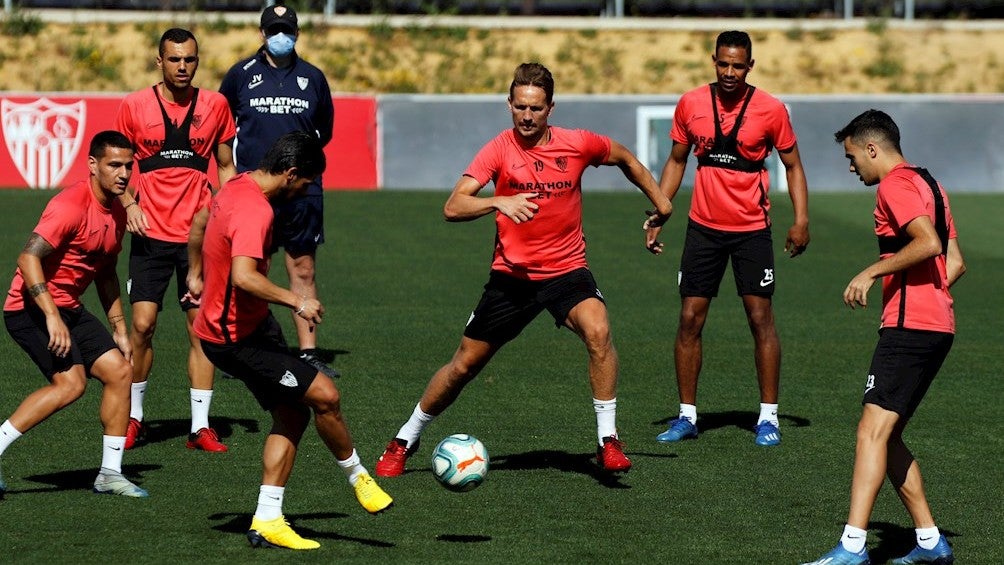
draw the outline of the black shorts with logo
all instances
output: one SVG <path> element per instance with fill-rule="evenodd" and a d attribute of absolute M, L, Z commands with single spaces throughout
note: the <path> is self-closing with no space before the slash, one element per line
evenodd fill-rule
<path fill-rule="evenodd" d="M 694 296 L 712 298 L 717 296 L 727 263 L 731 259 L 733 273 L 738 294 L 771 297 L 774 291 L 774 258 L 770 228 L 747 232 L 727 232 L 710 228 L 689 220 L 678 278 L 679 290 L 682 297 Z"/>
<path fill-rule="evenodd" d="M 496 271 L 492 271 L 481 298 L 470 318 L 464 332 L 465 337 L 495 344 L 503 344 L 515 338 L 539 314 L 546 308 L 553 317 L 557 327 L 563 327 L 570 311 L 581 302 L 590 298 L 603 299 L 592 274 L 587 268 L 581 268 L 548 280 L 534 281 L 518 278 Z"/>
<path fill-rule="evenodd" d="M 219 369 L 242 380 L 264 410 L 269 410 L 283 403 L 299 403 L 318 374 L 317 370 L 290 351 L 278 322 L 270 312 L 263 322 L 249 335 L 239 342 L 231 344 L 218 344 L 201 340 L 203 350 L 209 360 Z"/>
<path fill-rule="evenodd" d="M 177 296 L 179 304 L 184 312 L 198 306 L 186 298 L 188 290 L 186 279 L 189 265 L 187 243 L 167 242 L 133 234 L 131 240 L 129 264 L 129 279 L 127 283 L 127 292 L 131 303 L 142 302 L 155 302 L 158 306 L 158 311 L 163 310 L 163 300 L 170 282 L 172 275 L 176 278 Z"/>
<path fill-rule="evenodd" d="M 58 357 L 48 349 L 49 335 L 45 321 L 45 316 L 40 309 L 33 305 L 23 310 L 13 311 L 4 311 L 5 326 L 13 339 L 29 356 L 49 382 L 55 374 L 69 370 L 74 365 L 83 365 L 88 374 L 95 361 L 107 352 L 117 347 L 107 328 L 92 314 L 82 306 L 74 309 L 59 308 L 60 316 L 71 334 L 71 346 L 69 354 L 65 357 Z"/>
<path fill-rule="evenodd" d="M 873 355 L 862 403 L 873 404 L 907 418 L 911 417 L 921 402 L 952 347 L 955 334 L 939 332 L 893 328 L 884 328 L 879 331 L 880 337 Z"/>
<path fill-rule="evenodd" d="M 272 254 L 282 246 L 290 255 L 314 254 L 319 245 L 324 242 L 323 215 L 323 194 L 312 194 L 308 193 L 273 205 L 275 215 L 273 223 Z"/>

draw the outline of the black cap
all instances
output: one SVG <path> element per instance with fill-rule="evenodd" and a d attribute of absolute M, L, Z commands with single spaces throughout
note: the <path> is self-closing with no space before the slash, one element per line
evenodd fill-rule
<path fill-rule="evenodd" d="M 260 28 L 267 32 L 274 31 L 278 29 L 294 34 L 298 31 L 298 22 L 296 13 L 292 8 L 281 5 L 274 5 L 266 8 L 261 15 Z"/>

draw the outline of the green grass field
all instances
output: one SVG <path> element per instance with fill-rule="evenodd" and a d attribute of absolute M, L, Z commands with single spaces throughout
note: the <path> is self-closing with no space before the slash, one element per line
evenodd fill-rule
<path fill-rule="evenodd" d="M 126 454 L 124 470 L 152 494 L 143 500 L 96 496 L 89 489 L 101 457 L 97 384 L 77 403 L 25 435 L 2 458 L 10 493 L 0 504 L 0 563 L 267 563 L 283 561 L 359 563 L 564 563 L 791 564 L 817 557 L 836 543 L 846 516 L 856 420 L 878 322 L 880 295 L 874 287 L 869 309 L 851 311 L 840 302 L 845 283 L 877 254 L 871 221 L 872 194 L 812 195 L 812 245 L 796 260 L 779 256 L 791 215 L 785 195 L 775 196 L 776 311 L 783 350 L 781 413 L 784 440 L 780 448 L 757 448 L 751 430 L 758 406 L 751 340 L 729 275 L 705 330 L 705 360 L 699 399 L 701 438 L 678 445 L 660 445 L 653 440 L 678 409 L 671 353 L 679 301 L 675 283 L 687 198 L 683 195 L 667 233 L 667 253 L 657 258 L 642 250 L 643 195 L 587 192 L 584 201 L 591 266 L 608 302 L 621 364 L 618 423 L 635 468 L 621 479 L 609 480 L 594 469 L 595 431 L 582 344 L 569 332 L 555 330 L 546 314 L 501 352 L 447 413 L 431 425 L 407 475 L 380 483 L 397 501 L 392 511 L 372 518 L 358 506 L 343 475 L 312 429 L 307 433 L 286 495 L 285 512 L 300 532 L 323 543 L 316 552 L 254 551 L 244 540 L 260 482 L 260 450 L 269 422 L 240 381 L 218 378 L 211 416 L 231 452 L 220 455 L 185 450 L 189 415 L 183 317 L 169 306 L 162 315 L 145 411 L 153 441 Z M 319 289 L 328 311 L 319 342 L 335 353 L 346 415 L 365 463 L 371 470 L 383 447 L 410 413 L 430 374 L 449 358 L 487 277 L 494 227 L 489 217 L 469 224 L 448 224 L 440 218 L 445 193 L 331 193 L 326 200 L 327 240 L 319 256 Z M 1004 256 L 998 225 L 1004 196 L 957 194 L 951 199 L 969 269 L 955 291 L 959 332 L 955 348 L 906 435 L 924 471 L 934 514 L 962 564 L 997 564 L 1004 554 L 1002 327 Z M 482 438 L 492 457 L 492 471 L 480 489 L 458 495 L 436 485 L 429 470 L 428 453 L 439 438 L 460 431 Z M 911 523 L 891 489 L 885 486 L 871 520 L 869 544 L 875 564 L 907 552 L 914 543 Z M 5 220 L 0 235 L 0 256 L 9 273 L 49 194 L 6 190 L 0 194 Z M 45 382 L 25 355 L 5 336 L 0 338 L 0 420 L 8 416 L 24 396 Z M 291 338 L 288 313 L 278 312 Z"/>

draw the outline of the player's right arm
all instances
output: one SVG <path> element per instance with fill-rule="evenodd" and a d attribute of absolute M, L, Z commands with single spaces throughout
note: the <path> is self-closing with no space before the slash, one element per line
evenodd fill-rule
<path fill-rule="evenodd" d="M 189 265 L 186 282 L 189 292 L 196 301 L 201 297 L 203 286 L 203 274 L 202 249 L 209 212 L 209 208 L 203 208 L 197 212 L 193 218 L 188 240 L 188 255 Z"/>
<path fill-rule="evenodd" d="M 946 261 L 947 282 L 950 288 L 967 270 L 963 256 L 957 238 L 952 238 L 948 240 Z"/>
<path fill-rule="evenodd" d="M 478 192 L 484 187 L 481 183 L 471 176 L 463 175 L 457 182 L 444 207 L 444 216 L 447 221 L 454 222 L 468 221 L 476 219 L 496 211 L 500 212 L 517 224 L 532 219 L 539 206 L 530 200 L 537 197 L 538 193 L 520 193 L 509 196 L 477 197 Z"/>
<path fill-rule="evenodd" d="M 71 340 L 69 331 L 62 319 L 57 306 L 48 291 L 42 264 L 42 259 L 54 252 L 54 247 L 34 231 L 30 236 L 18 258 L 17 265 L 30 295 L 45 317 L 47 331 L 49 335 L 48 349 L 58 356 L 64 357 L 70 352 Z"/>

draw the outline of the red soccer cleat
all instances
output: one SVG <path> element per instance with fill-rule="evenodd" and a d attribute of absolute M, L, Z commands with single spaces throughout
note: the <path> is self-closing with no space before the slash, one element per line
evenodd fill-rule
<path fill-rule="evenodd" d="M 616 436 L 608 436 L 603 438 L 603 445 L 597 449 L 597 459 L 599 464 L 605 471 L 612 472 L 626 472 L 630 470 L 632 464 L 623 451 L 624 444 Z"/>
<path fill-rule="evenodd" d="M 397 438 L 393 438 L 388 444 L 384 452 L 376 463 L 375 470 L 377 476 L 384 477 L 394 477 L 403 474 L 407 458 L 417 451 L 420 442 L 417 439 L 411 448 L 407 448 L 407 441 Z"/>
<path fill-rule="evenodd" d="M 130 417 L 127 428 L 125 439 L 124 449 L 128 450 L 134 447 L 139 439 L 145 437 L 145 432 L 141 421 Z"/>
<path fill-rule="evenodd" d="M 227 452 L 228 448 L 224 444 L 220 442 L 217 434 L 213 428 L 202 428 L 197 432 L 189 435 L 186 445 L 187 449 L 195 449 L 210 452 Z"/>

